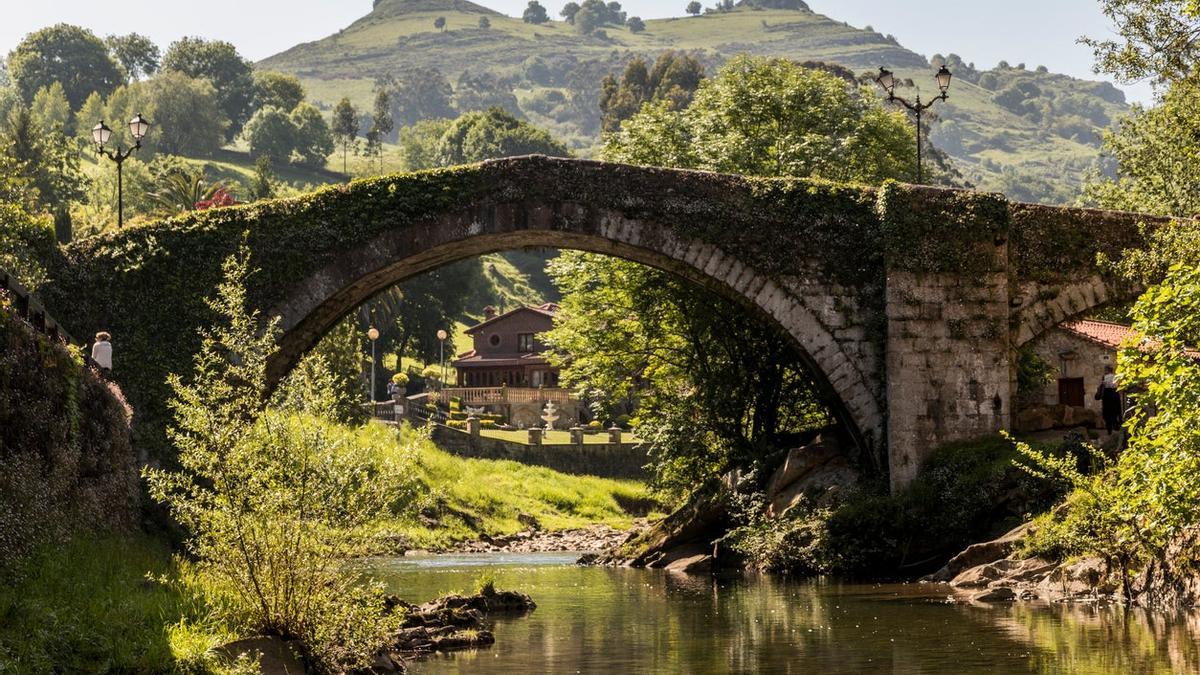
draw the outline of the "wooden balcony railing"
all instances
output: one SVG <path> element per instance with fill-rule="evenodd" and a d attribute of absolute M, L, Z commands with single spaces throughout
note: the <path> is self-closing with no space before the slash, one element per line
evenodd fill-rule
<path fill-rule="evenodd" d="M 577 399 L 569 390 L 560 388 L 527 388 L 505 387 L 470 387 L 466 388 L 444 388 L 441 393 L 442 399 L 459 398 L 465 403 L 474 405 L 500 403 L 543 403 L 547 402 L 564 403 Z"/>

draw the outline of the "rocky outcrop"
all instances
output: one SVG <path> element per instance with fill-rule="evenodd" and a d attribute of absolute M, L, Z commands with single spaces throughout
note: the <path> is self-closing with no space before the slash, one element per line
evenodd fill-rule
<path fill-rule="evenodd" d="M 1025 523 L 1015 528 L 997 539 L 972 545 L 949 560 L 945 566 L 922 580 L 936 582 L 950 582 L 966 570 L 994 562 L 1008 556 L 1030 531 L 1031 523 Z"/>
<path fill-rule="evenodd" d="M 388 599 L 389 608 L 405 610 L 405 621 L 395 636 L 391 652 L 406 655 L 451 651 L 485 646 L 494 643 L 494 634 L 484 628 L 484 620 L 488 615 L 532 612 L 537 606 L 528 595 L 513 591 L 486 590 L 479 594 L 471 596 L 452 594 L 421 605 L 413 605 L 394 597 Z"/>
<path fill-rule="evenodd" d="M 723 538 L 734 525 L 728 510 L 729 498 L 733 493 L 752 490 L 751 486 L 743 485 L 737 475 L 729 475 L 720 481 L 697 491 L 689 502 L 668 516 L 598 556 L 588 556 L 579 560 L 583 564 L 603 564 L 619 566 L 660 568 L 686 573 L 707 573 L 718 567 L 741 566 L 743 559 L 723 544 Z M 844 455 L 841 444 L 834 440 L 818 436 L 812 443 L 789 452 L 767 481 L 763 493 L 767 518 L 780 518 L 806 498 L 819 504 L 831 499 L 838 491 L 857 482 L 858 475 Z"/>

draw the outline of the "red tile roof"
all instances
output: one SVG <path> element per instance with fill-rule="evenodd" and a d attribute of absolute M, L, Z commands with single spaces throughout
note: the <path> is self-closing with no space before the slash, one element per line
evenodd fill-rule
<path fill-rule="evenodd" d="M 1127 338 L 1136 334 L 1131 326 L 1109 322 L 1092 320 L 1080 320 L 1062 324 L 1062 328 L 1083 338 L 1101 345 L 1115 349 L 1120 348 Z M 1188 351 L 1187 354 L 1193 358 L 1200 359 L 1200 351 Z M 1159 343 L 1152 340 L 1146 348 L 1152 348 Z"/>

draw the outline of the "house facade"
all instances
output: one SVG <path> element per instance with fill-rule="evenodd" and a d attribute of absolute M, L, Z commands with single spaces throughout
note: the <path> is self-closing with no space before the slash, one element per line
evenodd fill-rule
<path fill-rule="evenodd" d="M 1041 390 L 1023 402 L 1023 410 L 1018 413 L 1018 426 L 1024 431 L 1036 431 L 1052 428 L 1084 426 L 1102 428 L 1101 402 L 1094 398 L 1108 367 L 1116 369 L 1118 349 L 1131 332 L 1131 328 L 1121 324 L 1091 320 L 1082 320 L 1064 324 L 1047 332 L 1031 344 L 1034 353 L 1052 369 L 1051 377 Z"/>
<path fill-rule="evenodd" d="M 545 356 L 546 346 L 539 337 L 551 328 L 559 307 L 551 302 L 543 305 L 522 307 L 500 314 L 492 307 L 484 308 L 484 320 L 466 331 L 473 341 L 473 348 L 457 356 L 451 363 L 455 371 L 454 386 L 446 390 L 447 395 L 459 398 L 468 405 L 485 407 L 489 412 L 502 413 L 513 427 L 524 428 L 545 425 L 540 416 L 546 403 L 553 402 L 560 412 L 559 429 L 579 422 L 582 407 L 577 399 L 559 387 L 559 371 Z"/>

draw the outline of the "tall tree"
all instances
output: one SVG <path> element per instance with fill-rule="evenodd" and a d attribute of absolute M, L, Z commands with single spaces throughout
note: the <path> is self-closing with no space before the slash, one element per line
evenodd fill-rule
<path fill-rule="evenodd" d="M 161 73 L 148 81 L 135 85 L 141 92 L 135 99 L 140 99 L 144 107 L 122 111 L 119 120 L 127 120 L 141 111 L 155 124 L 153 132 L 146 142 L 150 149 L 172 154 L 196 157 L 209 157 L 222 146 L 230 123 L 221 108 L 221 97 L 209 80 L 193 78 L 175 71 Z M 110 105 L 110 113 L 114 113 L 114 106 Z"/>
<path fill-rule="evenodd" d="M 502 109 L 493 108 L 483 112 L 466 113 L 451 123 L 438 142 L 435 161 L 440 165 L 445 166 L 481 161 L 485 159 L 532 154 L 543 154 L 562 157 L 569 156 L 568 148 L 545 131 L 518 119 Z"/>
<path fill-rule="evenodd" d="M 290 116 L 295 132 L 293 137 L 295 144 L 293 153 L 299 164 L 312 168 L 324 168 L 328 157 L 335 151 L 335 142 L 329 126 L 324 117 L 316 107 L 308 103 L 301 103 L 292 112 Z"/>
<path fill-rule="evenodd" d="M 255 88 L 251 64 L 238 53 L 233 44 L 222 41 L 211 41 L 196 37 L 184 37 L 170 45 L 161 65 L 163 71 L 177 71 L 190 77 L 210 80 L 216 91 L 221 109 L 229 123 L 225 135 L 226 141 L 232 141 L 240 132 L 254 110 Z"/>
<path fill-rule="evenodd" d="M 277 164 L 288 162 L 296 145 L 296 129 L 287 113 L 275 107 L 269 106 L 258 110 L 246 124 L 243 134 L 249 144 L 251 156 L 257 160 L 265 157 L 271 162 Z"/>
<path fill-rule="evenodd" d="M 445 31 L 447 22 L 445 16 L 437 16 L 434 21 L 434 27 L 440 31 Z"/>
<path fill-rule="evenodd" d="M 255 92 L 255 100 L 257 108 L 270 105 L 286 111 L 292 111 L 306 99 L 306 92 L 304 87 L 297 77 L 290 74 L 268 71 L 254 72 Z"/>
<path fill-rule="evenodd" d="M 618 130 L 621 122 L 633 116 L 648 101 L 665 101 L 669 110 L 680 110 L 687 106 L 704 76 L 704 66 L 695 58 L 685 53 L 669 50 L 659 55 L 652 69 L 648 67 L 646 61 L 640 56 L 630 60 L 619 81 L 610 73 L 602 79 L 599 105 L 602 115 L 601 129 L 609 133 Z"/>
<path fill-rule="evenodd" d="M 691 0 L 687 5 L 685 9 L 688 14 L 695 16 L 699 16 L 702 10 L 702 4 L 696 0 Z"/>
<path fill-rule="evenodd" d="M 376 86 L 387 91 L 391 100 L 393 118 L 401 125 L 411 125 L 423 120 L 436 119 L 449 119 L 456 116 L 455 109 L 451 104 L 454 88 L 438 68 L 423 69 L 405 68 L 397 73 L 378 80 Z"/>
<path fill-rule="evenodd" d="M 355 144 L 359 130 L 359 123 L 357 110 L 348 97 L 343 97 L 334 109 L 333 114 L 332 131 L 337 142 L 342 146 L 343 154 L 343 174 L 348 173 L 347 156 L 349 147 Z"/>
<path fill-rule="evenodd" d="M 67 24 L 58 24 L 27 35 L 8 56 L 7 64 L 10 75 L 22 98 L 29 104 L 38 91 L 57 82 L 61 84 L 71 108 L 77 109 L 94 90 L 106 96 L 125 81 L 120 68 L 110 56 L 106 45 L 92 31 Z"/>
<path fill-rule="evenodd" d="M 1149 78 L 1159 83 L 1185 79 L 1192 75 L 1200 58 L 1200 3 L 1195 0 L 1101 0 L 1102 10 L 1117 28 L 1117 39 L 1086 38 L 1082 41 L 1095 49 L 1098 70 L 1110 73 L 1125 81 L 1134 81 Z"/>
<path fill-rule="evenodd" d="M 383 144 L 394 128 L 394 120 L 391 113 L 391 106 L 390 97 L 386 90 L 381 89 L 376 92 L 373 108 L 372 122 L 366 138 L 369 151 L 378 157 L 380 174 L 384 172 Z"/>
<path fill-rule="evenodd" d="M 61 84 L 56 82 L 50 86 L 39 90 L 33 100 L 31 111 L 37 124 L 43 129 L 69 133 L 72 127 L 72 121 L 71 108 L 65 96 L 64 90 Z"/>
<path fill-rule="evenodd" d="M 528 4 L 523 13 L 522 20 L 527 23 L 538 25 L 548 22 L 550 20 L 546 8 L 536 0 L 529 0 Z"/>
<path fill-rule="evenodd" d="M 138 81 L 154 75 L 159 69 L 161 58 L 161 49 L 147 37 L 136 33 L 130 33 L 122 36 L 111 35 L 104 40 L 112 57 L 125 71 L 127 82 Z"/>

